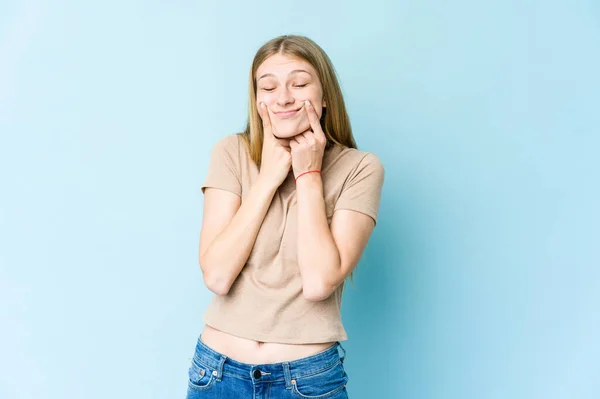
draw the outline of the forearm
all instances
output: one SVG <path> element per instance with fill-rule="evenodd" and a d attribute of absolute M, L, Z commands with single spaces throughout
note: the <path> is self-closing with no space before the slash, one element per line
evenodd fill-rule
<path fill-rule="evenodd" d="M 311 173 L 301 177 L 297 181 L 297 202 L 298 224 L 297 259 L 303 282 L 304 295 L 310 299 L 321 300 L 324 293 L 329 293 L 328 282 L 333 280 L 340 267 L 340 257 L 339 252 L 330 230 L 327 220 L 321 175 L 317 173 Z"/>
<path fill-rule="evenodd" d="M 222 295 L 226 295 L 229 289 L 245 265 L 254 245 L 259 230 L 272 201 L 276 189 L 273 185 L 259 179 L 251 188 L 247 196 L 242 202 L 238 210 L 230 222 L 208 247 L 202 256 L 200 261 L 207 285 L 215 292 Z"/>

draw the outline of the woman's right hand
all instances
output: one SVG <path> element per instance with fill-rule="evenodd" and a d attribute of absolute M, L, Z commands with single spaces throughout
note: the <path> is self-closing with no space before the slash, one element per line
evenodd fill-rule
<path fill-rule="evenodd" d="M 263 128 L 263 137 L 262 156 L 260 170 L 260 177 L 278 188 L 288 175 L 292 164 L 291 150 L 289 144 L 290 139 L 279 139 L 274 136 L 269 114 L 267 106 L 262 102 L 258 106 L 259 114 L 262 120 Z"/>

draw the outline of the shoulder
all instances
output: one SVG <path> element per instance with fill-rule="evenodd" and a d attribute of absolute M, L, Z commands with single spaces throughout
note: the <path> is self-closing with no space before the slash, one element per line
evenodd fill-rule
<path fill-rule="evenodd" d="M 237 132 L 233 134 L 229 134 L 219 139 L 215 144 L 213 148 L 218 149 L 229 151 L 234 150 L 237 152 L 239 148 L 241 137 Z"/>
<path fill-rule="evenodd" d="M 364 173 L 381 175 L 383 178 L 384 170 L 384 166 L 381 160 L 375 153 L 347 147 L 339 145 L 337 145 L 336 153 L 334 155 L 334 163 L 336 163 L 340 166 L 344 165 L 345 167 L 350 169 L 351 173 L 355 175 Z"/>
<path fill-rule="evenodd" d="M 231 162 L 238 163 L 243 162 L 244 152 L 240 151 L 240 150 L 244 144 L 242 143 L 244 139 L 241 134 L 235 133 L 224 136 L 216 141 L 211 150 L 211 156 L 217 158 L 228 158 Z"/>

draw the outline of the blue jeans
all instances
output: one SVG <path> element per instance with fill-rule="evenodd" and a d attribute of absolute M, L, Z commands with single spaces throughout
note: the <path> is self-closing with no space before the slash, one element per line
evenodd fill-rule
<path fill-rule="evenodd" d="M 194 355 L 189 368 L 187 399 L 206 398 L 224 399 L 228 398 L 243 399 L 289 399 L 294 398 L 327 399 L 348 399 L 346 385 L 349 380 L 343 366 L 346 351 L 339 341 L 327 349 L 314 355 L 286 362 L 263 364 L 248 364 L 236 361 L 210 348 L 202 341 L 200 336 L 197 342 Z M 338 348 L 344 353 L 341 355 Z"/>

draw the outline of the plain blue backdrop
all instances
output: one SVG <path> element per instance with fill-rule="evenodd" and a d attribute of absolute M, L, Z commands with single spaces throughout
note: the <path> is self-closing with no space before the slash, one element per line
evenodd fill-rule
<path fill-rule="evenodd" d="M 392 398 L 478 399 L 485 398 L 597 398 L 600 393 L 600 127 L 600 4 L 596 1 L 417 0 L 352 2 L 302 1 L 81 1 L 5 0 L 0 3 L 0 398 L 7 399 L 181 398 L 185 396 L 187 371 L 211 293 L 203 285 L 197 258 L 203 199 L 199 188 L 206 173 L 210 149 L 222 136 L 242 130 L 246 120 L 248 70 L 255 51 L 266 41 L 283 33 L 307 34 L 324 48 L 337 68 L 359 148 L 377 153 L 387 169 L 379 221 L 355 276 L 355 284 L 347 286 L 341 313 L 350 339 L 345 342 L 351 399 Z"/>

